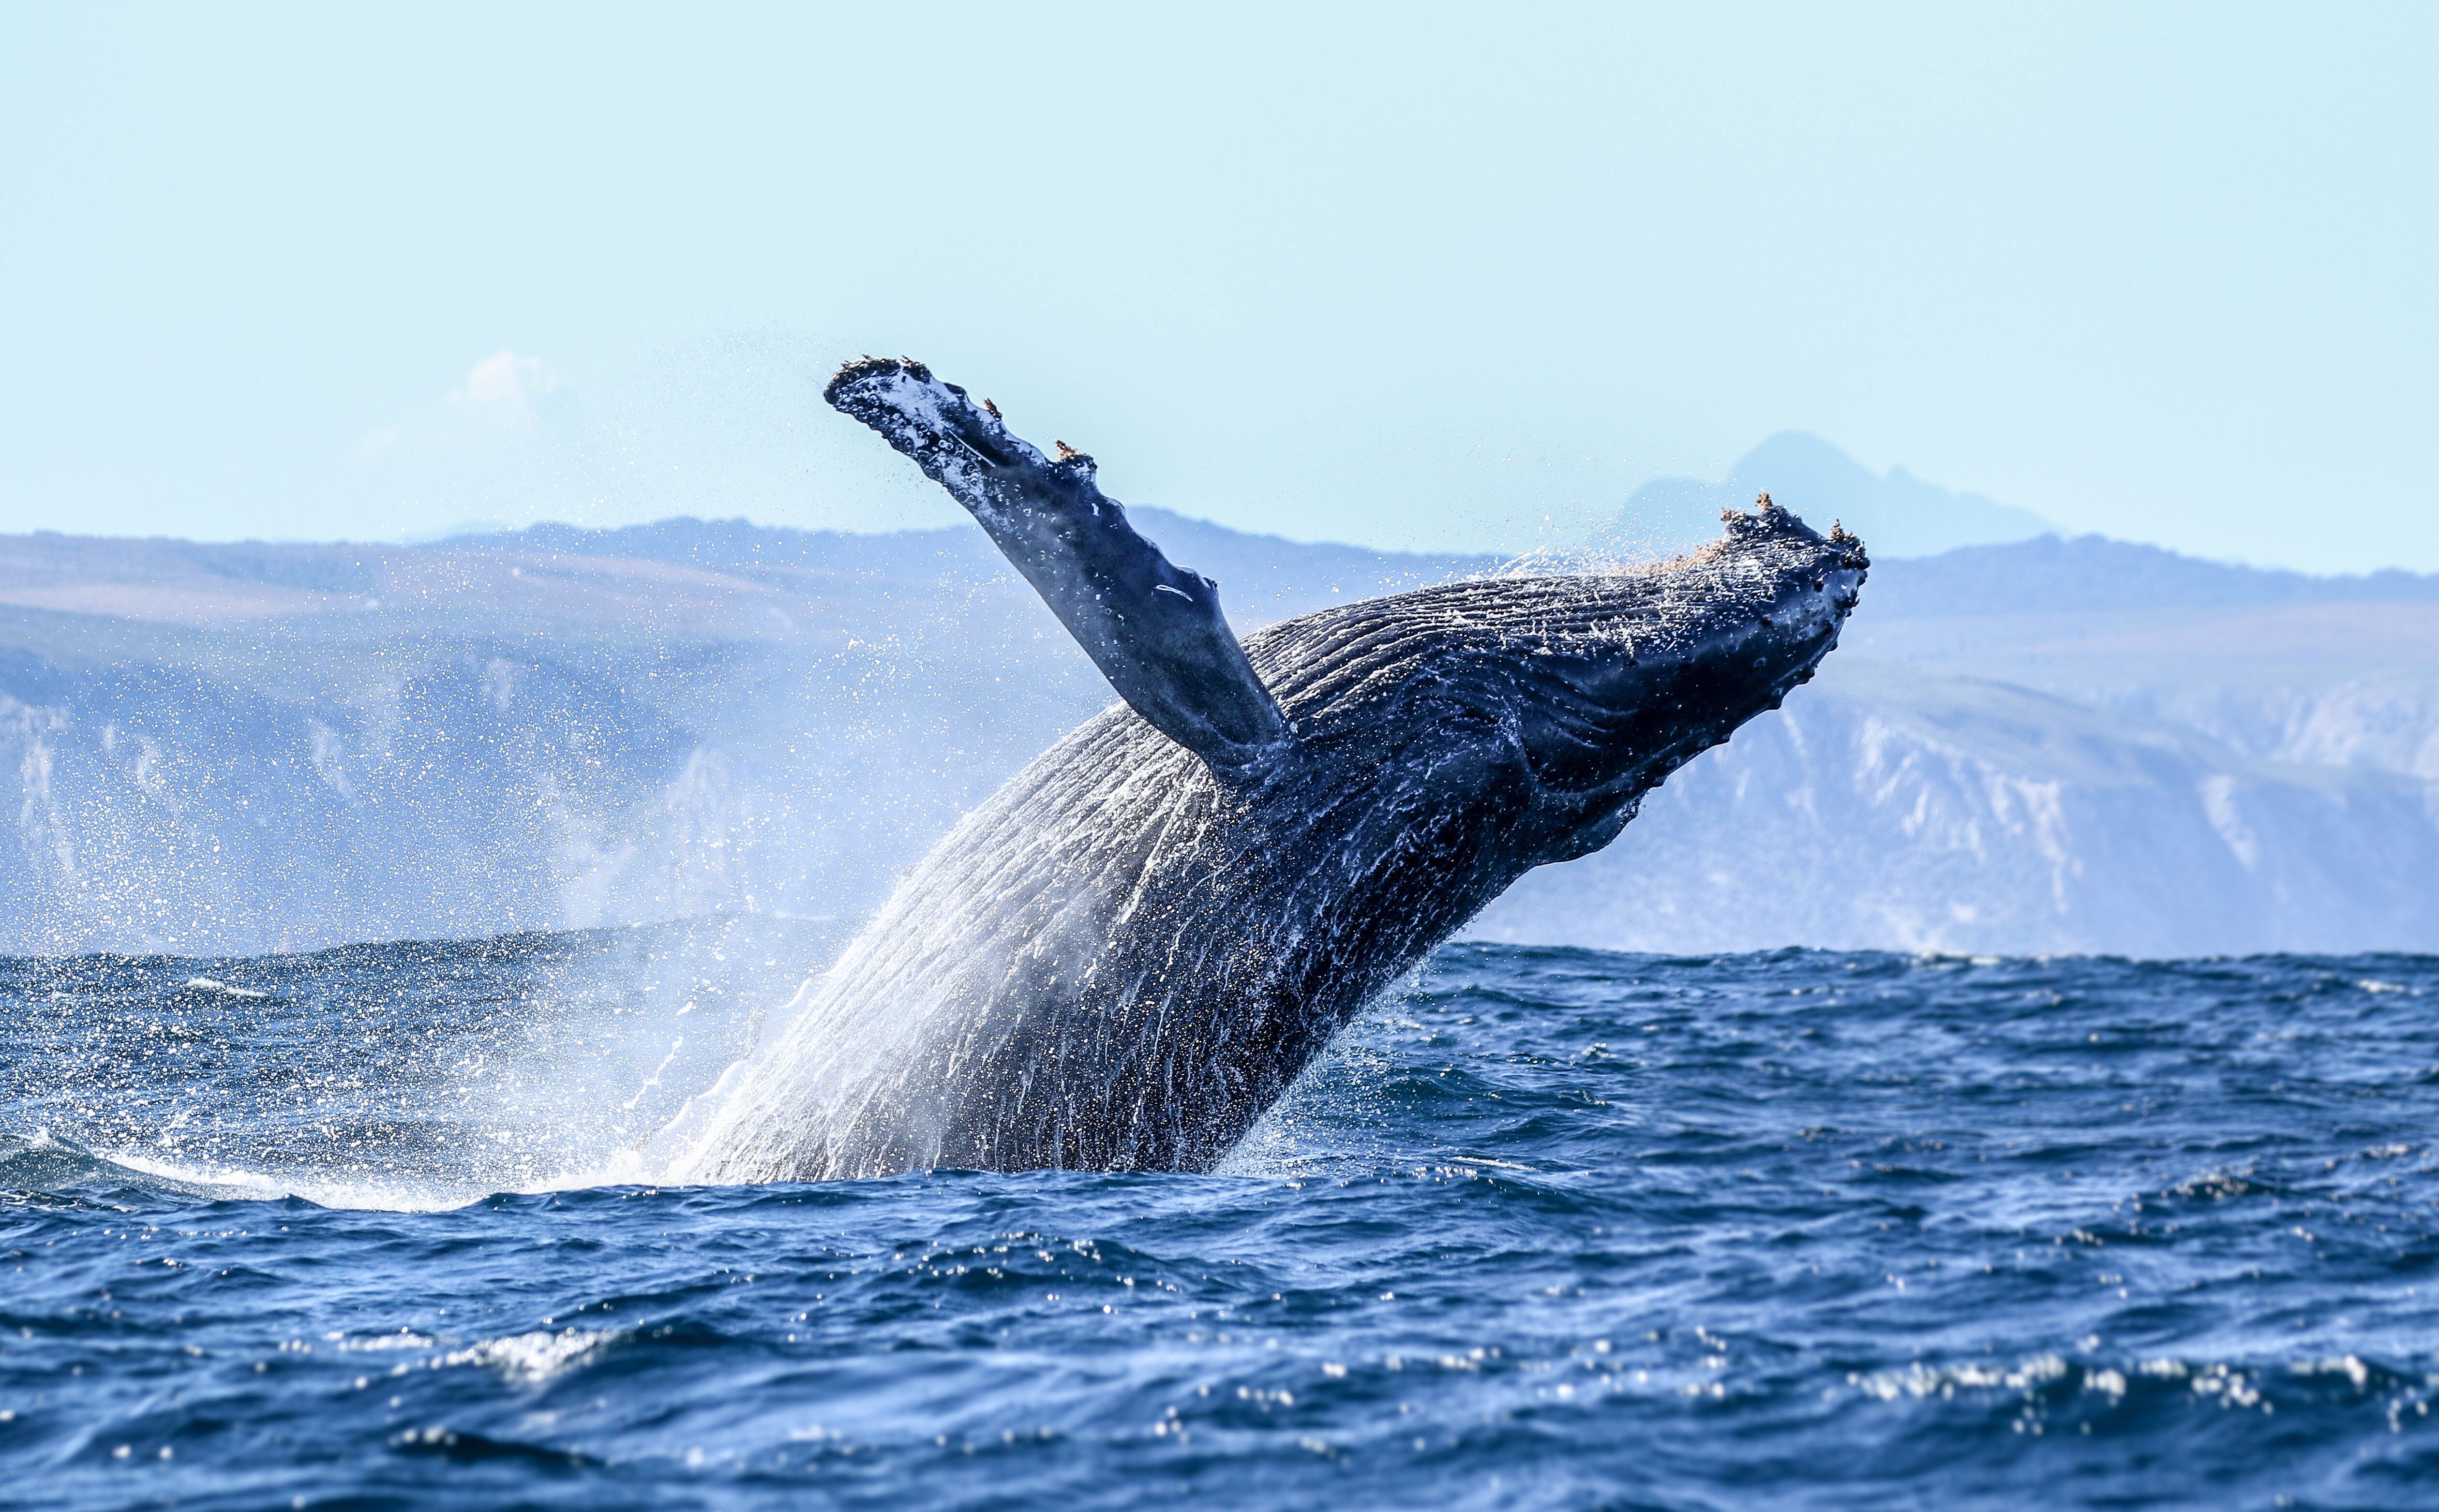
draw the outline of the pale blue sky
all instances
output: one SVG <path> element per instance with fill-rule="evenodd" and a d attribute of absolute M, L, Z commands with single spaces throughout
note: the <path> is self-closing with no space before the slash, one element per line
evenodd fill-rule
<path fill-rule="evenodd" d="M 1112 493 L 1255 529 L 1402 546 L 1519 547 L 1584 530 L 1655 472 L 1714 476 L 1771 431 L 1810 429 L 1858 456 L 2089 528 L 2213 556 L 2326 570 L 2439 565 L 2433 456 L 2439 7 L 1148 8 L 57 7 L 18 4 L 1 54 L 0 528 L 287 538 L 389 537 L 481 518 L 625 522 L 684 511 L 857 528 L 950 523 L 954 509 L 815 396 L 840 356 L 906 351 L 998 400 L 1021 433 L 1095 451 Z"/>

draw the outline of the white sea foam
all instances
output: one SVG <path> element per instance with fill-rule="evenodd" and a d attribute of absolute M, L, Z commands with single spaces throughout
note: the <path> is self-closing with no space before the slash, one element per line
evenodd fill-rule
<path fill-rule="evenodd" d="M 537 1384 L 566 1370 L 616 1337 L 613 1332 L 579 1330 L 571 1327 L 556 1332 L 537 1331 L 493 1339 L 439 1356 L 433 1362 L 436 1367 L 472 1364 L 496 1369 L 511 1381 L 521 1384 Z"/>
<path fill-rule="evenodd" d="M 491 1184 L 477 1188 L 415 1180 L 369 1180 L 320 1175 L 312 1172 L 276 1174 L 223 1161 L 195 1163 L 165 1158 L 136 1148 L 96 1151 L 97 1158 L 137 1174 L 225 1200 L 273 1201 L 294 1196 L 321 1208 L 404 1212 L 437 1212 L 461 1207 L 502 1188 Z"/>
<path fill-rule="evenodd" d="M 184 986 L 187 990 L 206 992 L 241 999 L 263 999 L 272 996 L 267 991 L 238 987 L 217 979 L 198 976 L 188 979 Z"/>

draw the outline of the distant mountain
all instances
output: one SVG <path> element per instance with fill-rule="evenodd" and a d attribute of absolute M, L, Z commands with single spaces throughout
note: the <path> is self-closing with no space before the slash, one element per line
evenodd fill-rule
<path fill-rule="evenodd" d="M 1727 507 L 1750 508 L 1756 494 L 1765 491 L 1825 533 L 1837 522 L 1863 538 L 1876 560 L 1926 556 L 1970 544 L 2013 542 L 2056 531 L 2041 516 L 1971 493 L 1956 493 L 1923 481 L 1898 468 L 1878 477 L 1833 445 L 1805 432 L 1782 432 L 1762 442 L 1717 483 L 1665 476 L 1647 483 L 1633 494 L 1615 521 L 1614 532 L 1623 543 L 1680 550 L 1716 535 L 1718 514 Z"/>
<path fill-rule="evenodd" d="M 460 535 L 434 544 L 453 549 L 525 556 L 557 556 L 657 561 L 734 573 L 791 569 L 897 576 L 932 576 L 948 569 L 994 569 L 1000 560 L 988 539 L 975 530 L 952 528 L 867 534 L 756 525 L 742 518 L 706 520 L 685 515 L 642 525 L 600 528 L 548 522 L 507 532 Z"/>
<path fill-rule="evenodd" d="M 249 952 L 372 938 L 622 923 L 721 911 L 857 918 L 947 827 L 1066 729 L 1112 701 L 1109 685 L 977 530 L 863 536 L 686 519 L 602 531 L 556 525 L 416 546 L 0 537 L 0 952 Z M 2439 949 L 2439 579 L 2399 573 L 2331 579 L 2227 566 L 2098 539 L 2038 539 L 1907 559 L 1878 542 L 1861 606 L 1819 680 L 1668 781 L 1611 848 L 1529 875 L 1473 926 L 1480 936 L 1675 952 L 1828 945 L 1986 952 Z M 1130 513 L 1177 560 L 1218 578 L 1238 627 L 1495 567 L 1496 562 L 1291 543 L 1143 507 Z"/>
<path fill-rule="evenodd" d="M 2017 543 L 1958 547 L 1932 558 L 1880 563 L 1872 576 L 1872 606 L 1875 618 L 2174 609 L 2198 609 L 2369 601 L 2439 601 L 2439 577 L 2389 570 L 2365 576 L 2325 577 L 2211 562 L 2157 547 L 2088 535 L 2068 540 L 2047 535 Z M 1877 563 L 1883 553 L 1865 536 Z"/>
<path fill-rule="evenodd" d="M 444 543 L 465 550 L 651 560 L 749 575 L 792 569 L 892 577 L 1012 577 L 1012 571 L 981 531 L 964 526 L 874 535 L 757 525 L 743 519 L 708 520 L 682 517 L 645 525 L 603 529 L 545 523 L 509 533 L 459 538 Z M 1499 562 L 1492 557 L 1406 553 L 1331 543 L 1302 543 L 1273 536 L 1244 533 L 1150 506 L 1130 506 L 1128 518 L 1174 560 L 1220 582 L 1223 606 L 1239 629 L 1311 611 L 1331 602 L 1375 596 L 1489 570 Z"/>
<path fill-rule="evenodd" d="M 2439 782 L 2365 762 L 2308 765 L 2253 757 L 2186 723 L 2073 702 L 2016 685 L 1837 655 L 1778 715 L 1756 720 L 1669 779 L 1610 848 L 1528 874 L 1473 922 L 1474 937 L 1683 953 L 1789 944 L 1972 953 L 2108 953 L 2146 956 L 2439 949 Z M 2417 711 L 2427 732 L 2439 706 L 2427 698 Z"/>

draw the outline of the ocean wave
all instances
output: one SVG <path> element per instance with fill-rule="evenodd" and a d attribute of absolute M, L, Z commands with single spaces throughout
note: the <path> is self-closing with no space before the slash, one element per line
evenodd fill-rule
<path fill-rule="evenodd" d="M 2226 1501 L 2410 1504 L 2438 1443 L 2439 1316 L 2425 1279 L 2439 1263 L 2439 1023 L 2422 1013 L 2439 960 L 1996 961 L 1807 952 L 1684 959 L 1470 945 L 1445 950 L 1318 1060 L 1217 1174 L 925 1171 L 872 1182 L 728 1187 L 668 1185 L 657 1139 L 737 1061 L 750 1001 L 629 976 L 638 957 L 545 940 L 512 952 L 376 950 L 214 968 L 268 998 L 189 991 L 190 964 L 98 962 L 20 980 L 0 1017 L 0 1249 L 13 1283 L 0 1305 L 0 1455 L 27 1455 L 55 1505 L 277 1503 L 298 1497 L 753 1504 L 883 1498 L 953 1507 L 1194 1495 L 1224 1503 L 1905 1505 L 2175 1504 L 2204 1484 Z"/>

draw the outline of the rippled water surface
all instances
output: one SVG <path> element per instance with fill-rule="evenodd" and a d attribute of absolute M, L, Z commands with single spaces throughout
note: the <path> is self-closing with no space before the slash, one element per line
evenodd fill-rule
<path fill-rule="evenodd" d="M 1461 946 L 1355 1028 L 1217 1176 L 935 1173 L 829 1186 L 653 1187 L 635 1147 L 739 1053 L 831 941 L 813 930 L 735 923 L 246 960 L 0 961 L 0 1503 L 51 1506 L 1122 1506 L 1181 1499 L 1240 1506 L 2400 1507 L 2439 1504 L 2439 958 L 1980 961 L 1814 952 L 1687 959 Z"/>

